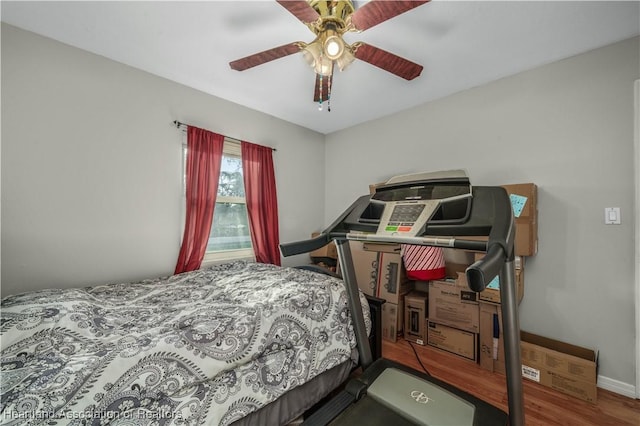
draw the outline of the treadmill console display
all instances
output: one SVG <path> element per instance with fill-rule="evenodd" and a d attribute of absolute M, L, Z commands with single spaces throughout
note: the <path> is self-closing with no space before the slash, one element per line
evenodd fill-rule
<path fill-rule="evenodd" d="M 445 223 L 462 222 L 466 220 L 469 214 L 472 191 L 467 176 L 461 175 L 454 177 L 448 175 L 446 180 L 438 176 L 420 176 L 424 180 L 415 180 L 416 176 L 411 176 L 393 179 L 386 184 L 378 188 L 371 198 L 370 204 L 378 206 L 377 210 L 382 211 L 378 222 L 377 235 L 405 237 L 414 237 L 421 234 L 428 223 Z"/>
<path fill-rule="evenodd" d="M 416 236 L 423 228 L 439 204 L 438 200 L 419 200 L 421 201 L 401 202 L 391 202 L 386 205 L 379 223 L 377 234 L 382 235 Z"/>
<path fill-rule="evenodd" d="M 409 204 L 405 205 L 401 204 L 397 204 L 394 208 L 391 215 L 390 221 L 399 224 L 403 222 L 415 222 L 424 209 L 425 206 L 422 204 Z"/>

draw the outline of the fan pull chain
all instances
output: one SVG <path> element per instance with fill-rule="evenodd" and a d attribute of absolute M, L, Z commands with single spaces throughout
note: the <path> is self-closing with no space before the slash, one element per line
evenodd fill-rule
<path fill-rule="evenodd" d="M 323 75 L 321 74 L 319 74 L 319 103 L 318 110 L 321 111 L 322 111 L 323 107 L 322 102 L 323 104 L 322 88 L 323 90 Z"/>
<path fill-rule="evenodd" d="M 331 91 L 332 79 L 331 77 L 328 81 L 327 100 L 327 111 L 330 112 L 331 112 Z"/>

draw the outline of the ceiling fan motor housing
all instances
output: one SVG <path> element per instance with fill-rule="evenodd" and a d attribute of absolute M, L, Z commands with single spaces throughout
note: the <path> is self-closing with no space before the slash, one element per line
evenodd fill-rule
<path fill-rule="evenodd" d="M 338 20 L 346 21 L 347 17 L 355 11 L 352 1 L 348 0 L 333 1 L 321 0 L 307 0 L 308 3 L 313 9 L 317 11 L 321 18 L 333 17 Z"/>

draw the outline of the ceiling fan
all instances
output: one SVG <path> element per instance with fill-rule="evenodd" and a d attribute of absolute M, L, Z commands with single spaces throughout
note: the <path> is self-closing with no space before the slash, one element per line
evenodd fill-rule
<path fill-rule="evenodd" d="M 298 41 L 270 49 L 230 62 L 230 68 L 241 71 L 302 51 L 305 59 L 313 68 L 316 74 L 314 101 L 319 103 L 319 109 L 322 109 L 322 102 L 330 100 L 334 66 L 343 70 L 356 59 L 362 60 L 407 80 L 411 80 L 419 76 L 422 71 L 422 66 L 379 48 L 362 42 L 356 42 L 350 45 L 343 40 L 343 34 L 350 31 L 357 32 L 363 31 L 425 3 L 430 0 L 404 1 L 372 0 L 355 10 L 352 0 L 327 1 L 323 0 L 275 0 L 302 22 L 317 36 L 311 43 Z"/>

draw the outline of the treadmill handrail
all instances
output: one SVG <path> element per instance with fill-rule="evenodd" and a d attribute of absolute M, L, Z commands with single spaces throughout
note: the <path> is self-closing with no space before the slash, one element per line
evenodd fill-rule
<path fill-rule="evenodd" d="M 293 255 L 307 253 L 321 248 L 325 246 L 331 242 L 331 239 L 329 235 L 324 233 L 320 233 L 319 235 L 310 239 L 300 241 L 291 243 L 284 243 L 280 245 L 283 256 L 287 257 Z"/>
<path fill-rule="evenodd" d="M 467 250 L 487 251 L 487 241 L 477 240 L 468 240 L 459 238 L 451 237 L 425 236 L 409 237 L 389 235 L 383 235 L 351 232 L 344 235 L 349 240 L 372 242 L 405 244 L 442 247 L 455 248 Z"/>
<path fill-rule="evenodd" d="M 369 196 L 361 196 L 347 209 L 328 227 L 317 236 L 312 238 L 290 243 L 284 243 L 280 244 L 282 254 L 286 257 L 294 255 L 303 254 L 321 248 L 330 243 L 332 239 L 330 236 L 331 232 L 345 219 L 360 201 Z"/>

